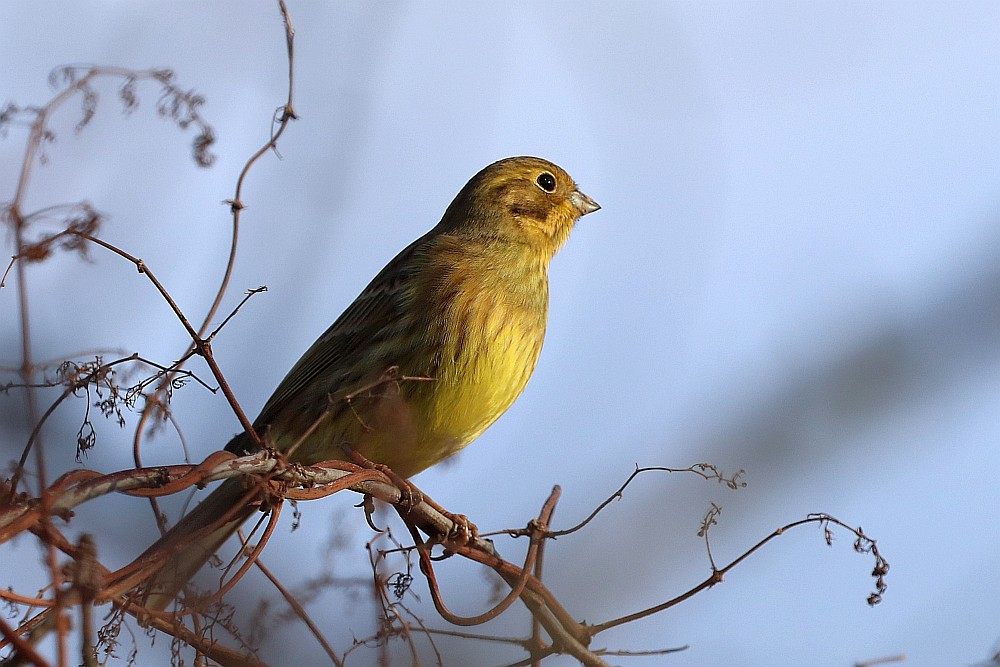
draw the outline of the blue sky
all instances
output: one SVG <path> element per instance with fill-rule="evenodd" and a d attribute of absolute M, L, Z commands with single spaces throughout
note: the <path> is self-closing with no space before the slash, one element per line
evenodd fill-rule
<path fill-rule="evenodd" d="M 509 413 L 454 461 L 418 476 L 417 484 L 448 508 L 468 514 L 484 530 L 525 524 L 557 482 L 565 494 L 555 517 L 569 526 L 616 488 L 636 464 L 683 466 L 702 461 L 745 471 L 749 487 L 737 492 L 682 477 L 645 477 L 581 536 L 562 538 L 547 551 L 548 583 L 576 617 L 599 621 L 671 598 L 710 573 L 697 525 L 711 501 L 724 508 L 712 542 L 717 561 L 726 562 L 778 526 L 820 510 L 866 529 L 892 564 L 884 603 L 868 608 L 871 561 L 855 554 L 845 533 L 828 549 L 818 529 L 798 529 L 767 547 L 713 589 L 668 612 L 598 638 L 608 648 L 691 647 L 668 658 L 621 658 L 624 664 L 838 666 L 905 653 L 908 665 L 984 665 L 1000 641 L 996 523 L 1000 428 L 1000 225 L 1000 57 L 1000 7 L 994 3 L 846 2 L 305 3 L 289 3 L 297 30 L 296 123 L 248 180 L 242 244 L 228 307 L 247 289 L 267 284 L 219 338 L 214 349 L 242 403 L 254 413 L 296 358 L 397 251 L 435 224 L 454 194 L 481 166 L 507 155 L 536 154 L 562 164 L 604 209 L 584 219 L 552 266 L 552 304 L 546 348 L 531 384 Z M 108 3 L 3 3 L 0 17 L 0 100 L 35 105 L 50 98 L 45 76 L 56 66 L 73 62 L 172 68 L 182 84 L 207 96 L 204 114 L 218 132 L 217 164 L 206 172 L 191 164 L 187 136 L 154 116 L 155 89 L 140 89 L 141 109 L 124 119 L 107 85 L 93 124 L 74 136 L 75 109 L 56 118 L 59 137 L 32 183 L 31 206 L 86 199 L 109 217 L 102 235 L 148 261 L 187 312 L 204 312 L 228 249 L 228 199 L 244 159 L 267 137 L 270 114 L 284 100 L 286 63 L 277 9 L 269 2 Z M 108 346 L 169 362 L 185 347 L 185 334 L 135 269 L 95 250 L 89 263 L 63 256 L 29 271 L 38 358 Z M 303 506 L 303 528 L 272 543 L 264 556 L 289 583 L 327 565 L 330 535 L 354 536 L 336 555 L 335 572 L 364 576 L 366 528 L 347 497 Z M 137 501 L 115 499 L 81 512 L 73 527 L 106 535 L 108 562 L 125 562 L 155 530 Z M 196 459 L 222 445 L 239 427 L 221 400 L 190 384 L 173 403 Z M 371 616 L 331 593 L 313 608 L 339 646 L 370 631 Z M 105 423 L 86 466 L 110 471 L 130 464 L 129 435 Z M 456 608 L 470 614 L 484 608 L 484 578 L 474 568 L 454 566 L 446 577 Z M 309 661 L 320 653 L 301 628 L 291 625 L 265 645 L 264 654 Z M 16 292 L 0 291 L 3 365 L 16 364 Z M 487 647 L 446 643 L 447 664 L 500 664 L 514 658 Z M 2 199 L 12 191 L 24 135 L 12 129 L 0 145 Z M 67 407 L 50 433 L 53 465 L 75 465 L 53 451 L 74 435 L 80 412 Z M 177 439 L 166 433 L 147 451 L 150 462 L 177 462 Z M 248 608 L 269 589 L 252 580 L 236 596 Z M 509 635 L 527 628 L 521 616 L 491 629 Z M 13 427 L 3 460 L 14 458 L 23 441 Z M 11 424 L 21 409 L 8 395 L 0 413 Z M 135 512 L 134 522 L 106 522 L 112 512 Z M 524 546 L 502 543 L 512 558 Z"/>

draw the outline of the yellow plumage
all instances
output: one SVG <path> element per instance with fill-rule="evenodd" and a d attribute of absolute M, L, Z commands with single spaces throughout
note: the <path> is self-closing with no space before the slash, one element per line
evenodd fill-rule
<path fill-rule="evenodd" d="M 436 226 L 394 258 L 290 370 L 253 424 L 261 438 L 297 462 L 308 463 L 345 458 L 344 445 L 406 477 L 412 476 L 463 448 L 507 410 L 526 385 L 541 351 L 547 316 L 549 262 L 567 238 L 578 218 L 599 208 L 560 167 L 539 158 L 519 157 L 502 160 L 482 169 L 459 193 Z M 253 511 L 242 508 L 230 523 L 178 548 L 176 556 L 147 587 L 146 606 L 163 609 L 187 580 Z M 211 524 L 238 501 L 244 490 L 241 479 L 225 482 L 146 553 L 162 548 Z M 244 433 L 231 441 L 226 449 L 242 454 L 252 451 L 251 439 Z"/>

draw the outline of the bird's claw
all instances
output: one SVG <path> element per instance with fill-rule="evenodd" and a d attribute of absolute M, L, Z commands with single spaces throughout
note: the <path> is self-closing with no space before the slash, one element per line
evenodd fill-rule
<path fill-rule="evenodd" d="M 455 551 L 468 545 L 479 538 L 479 531 L 477 526 L 468 520 L 467 515 L 446 513 L 453 523 L 453 526 L 445 538 L 446 547 L 448 551 Z"/>

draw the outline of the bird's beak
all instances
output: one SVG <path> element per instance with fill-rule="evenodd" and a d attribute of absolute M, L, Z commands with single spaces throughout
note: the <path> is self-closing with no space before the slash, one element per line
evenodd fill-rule
<path fill-rule="evenodd" d="M 581 216 L 594 212 L 602 208 L 596 201 L 578 190 L 574 190 L 569 197 L 570 201 L 579 212 Z"/>

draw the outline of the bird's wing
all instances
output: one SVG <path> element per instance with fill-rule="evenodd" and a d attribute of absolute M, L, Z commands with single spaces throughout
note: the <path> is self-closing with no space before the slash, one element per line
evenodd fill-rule
<path fill-rule="evenodd" d="M 332 325 L 310 347 L 282 380 L 254 423 L 258 430 L 272 421 L 290 402 L 304 397 L 348 393 L 376 380 L 393 362 L 388 358 L 383 362 L 377 358 L 379 350 L 385 348 L 381 343 L 397 334 L 407 326 L 405 301 L 409 298 L 413 274 L 420 270 L 419 256 L 429 234 L 415 241 L 388 263 Z"/>

